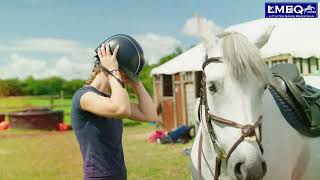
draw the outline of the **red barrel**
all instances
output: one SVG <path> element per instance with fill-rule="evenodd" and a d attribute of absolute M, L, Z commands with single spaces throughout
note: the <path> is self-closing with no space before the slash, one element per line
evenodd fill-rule
<path fill-rule="evenodd" d="M 1 113 L 0 114 L 0 122 L 4 121 L 5 119 L 5 114 Z"/>

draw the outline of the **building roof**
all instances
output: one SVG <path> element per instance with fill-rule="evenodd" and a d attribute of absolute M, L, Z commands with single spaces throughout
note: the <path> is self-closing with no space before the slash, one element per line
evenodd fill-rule
<path fill-rule="evenodd" d="M 233 30 L 241 33 L 251 39 L 258 33 L 264 30 L 267 26 L 272 25 L 276 25 L 267 44 L 261 48 L 261 54 L 264 58 L 278 55 L 283 54 L 290 54 L 295 57 L 308 58 L 313 56 L 320 58 L 320 48 L 319 44 L 320 40 L 320 18 L 314 18 L 306 19 L 300 18 L 292 19 L 260 19 L 232 26 L 226 29 L 229 30 Z"/>
<path fill-rule="evenodd" d="M 194 71 L 198 71 L 202 70 L 202 61 L 203 63 L 205 56 L 204 58 L 205 53 L 204 48 L 202 44 L 198 44 L 178 56 L 167 62 L 155 68 L 151 71 L 151 74 L 174 74 L 180 72 Z"/>
<path fill-rule="evenodd" d="M 320 58 L 320 18 L 292 19 L 260 19 L 231 26 L 225 29 L 228 31 L 235 31 L 243 34 L 250 40 L 256 39 L 263 30 L 268 26 L 275 25 L 275 28 L 268 42 L 261 50 L 261 55 L 265 58 L 282 54 L 290 54 L 295 57 L 308 58 L 313 56 Z M 178 72 L 195 71 L 200 71 L 202 62 L 204 61 L 204 56 L 205 52 L 202 44 L 200 44 L 188 50 L 164 64 L 155 68 L 151 72 L 151 74 L 174 74 Z"/>

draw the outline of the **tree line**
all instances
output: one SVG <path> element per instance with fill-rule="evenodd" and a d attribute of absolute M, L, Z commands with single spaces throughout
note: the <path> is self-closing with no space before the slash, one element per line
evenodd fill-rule
<path fill-rule="evenodd" d="M 60 77 L 52 77 L 41 79 L 36 79 L 31 76 L 28 77 L 24 79 L 16 79 L 18 78 L 6 79 L 0 80 L 0 96 L 21 96 L 30 95 L 34 96 L 41 95 L 58 95 L 63 91 L 64 95 L 68 96 L 73 94 L 76 90 L 84 85 L 85 81 L 77 79 L 78 80 L 66 80 Z"/>
<path fill-rule="evenodd" d="M 60 77 L 55 76 L 47 78 L 41 79 L 36 79 L 31 75 L 24 79 L 13 78 L 7 79 L 0 79 L 0 96 L 26 96 L 49 95 L 60 95 L 61 91 L 66 96 L 72 96 L 76 90 L 85 85 L 85 80 L 79 79 L 67 80 Z M 162 64 L 182 53 L 182 48 L 178 48 L 172 53 L 167 55 L 160 59 L 159 63 L 150 65 L 146 65 L 140 74 L 140 78 L 148 92 L 151 94 L 153 93 L 153 81 L 150 73 L 153 68 Z M 132 94 L 132 89 L 129 88 L 129 93 Z"/>

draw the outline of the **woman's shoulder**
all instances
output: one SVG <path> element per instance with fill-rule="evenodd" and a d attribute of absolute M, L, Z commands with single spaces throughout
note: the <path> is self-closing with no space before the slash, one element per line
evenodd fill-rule
<path fill-rule="evenodd" d="M 80 104 L 80 101 L 84 94 L 88 93 L 89 92 L 99 95 L 99 96 L 110 97 L 110 94 L 105 94 L 102 92 L 101 92 L 94 87 L 92 86 L 87 85 L 85 86 L 84 86 L 78 89 L 74 94 L 72 99 L 72 103 L 75 104 Z"/>
<path fill-rule="evenodd" d="M 72 104 L 78 106 L 79 106 L 81 97 L 86 93 L 88 92 L 92 92 L 92 91 L 89 86 L 84 86 L 80 88 L 76 91 L 75 92 L 72 98 Z"/>
<path fill-rule="evenodd" d="M 73 96 L 73 99 L 80 98 L 84 93 L 85 95 L 85 93 L 90 91 L 89 86 L 84 86 L 80 88 L 76 91 L 75 92 Z"/>

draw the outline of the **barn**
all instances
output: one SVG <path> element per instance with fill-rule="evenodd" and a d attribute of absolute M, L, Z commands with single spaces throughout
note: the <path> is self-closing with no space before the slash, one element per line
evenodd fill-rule
<path fill-rule="evenodd" d="M 261 50 L 261 54 L 264 58 L 266 63 L 269 67 L 281 63 L 295 63 L 302 74 L 307 76 L 315 73 L 319 73 L 320 63 L 320 48 L 319 44 L 320 40 L 320 19 L 295 19 L 291 20 L 285 19 L 259 19 L 228 27 L 227 30 L 236 31 L 242 33 L 250 39 L 256 38 L 260 32 L 270 25 L 276 25 L 276 26 L 267 44 Z M 198 44 L 164 64 L 152 69 L 151 74 L 154 80 L 154 100 L 161 108 L 161 118 L 164 122 L 165 130 L 169 131 L 183 124 L 191 124 L 195 119 L 194 109 L 196 100 L 199 96 L 200 83 L 201 79 L 201 66 L 204 59 L 205 52 L 202 44 Z"/>

